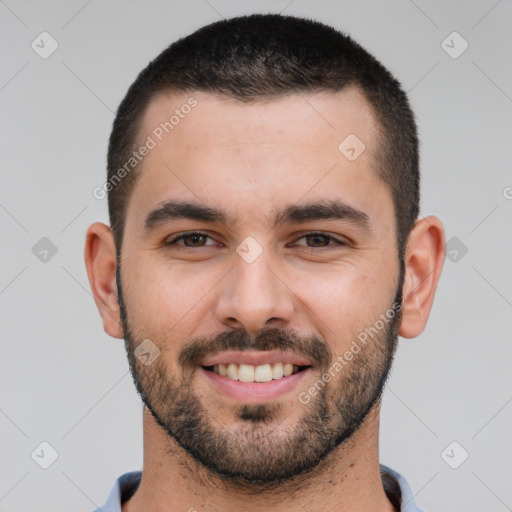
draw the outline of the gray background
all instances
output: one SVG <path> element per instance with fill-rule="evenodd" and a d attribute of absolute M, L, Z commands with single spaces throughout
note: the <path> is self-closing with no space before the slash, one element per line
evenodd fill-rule
<path fill-rule="evenodd" d="M 141 404 L 131 380 L 122 341 L 106 336 L 90 293 L 83 258 L 84 235 L 89 224 L 97 220 L 107 221 L 107 201 L 94 199 L 91 191 L 104 183 L 107 142 L 115 110 L 137 73 L 171 41 L 219 18 L 255 12 L 280 12 L 316 18 L 349 33 L 387 66 L 404 85 L 417 115 L 422 145 L 422 215 L 437 214 L 445 224 L 449 251 L 427 329 L 415 340 L 402 339 L 382 407 L 381 462 L 401 472 L 410 483 L 420 507 L 428 511 L 512 511 L 511 462 L 512 389 L 510 315 L 512 311 L 512 187 L 512 68 L 510 61 L 512 34 L 512 4 L 511 0 L 451 1 L 258 1 L 192 0 L 187 2 L 74 0 L 65 2 L 0 0 L 0 77 L 1 161 L 0 222 L 2 235 L 0 277 L 1 344 L 0 373 L 0 511 L 89 511 L 103 503 L 115 479 L 124 472 L 142 468 Z M 60 45 L 54 53 L 44 60 L 30 46 L 46 30 Z M 48 470 L 39 466 L 51 452 L 39 443 L 47 441 L 59 454 Z M 44 253 L 45 237 L 52 241 L 58 252 Z M 456 58 L 464 43 L 458 36 L 447 38 L 455 30 L 470 46 Z M 456 470 L 449 466 L 461 463 L 464 449 L 470 455 Z"/>

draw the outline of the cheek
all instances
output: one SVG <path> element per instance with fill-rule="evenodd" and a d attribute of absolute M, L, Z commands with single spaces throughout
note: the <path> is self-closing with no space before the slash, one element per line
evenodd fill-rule
<path fill-rule="evenodd" d="M 130 282 L 129 295 L 126 300 L 131 322 L 151 333 L 156 339 L 160 336 L 176 334 L 196 315 L 200 314 L 205 300 L 219 278 L 214 270 L 200 273 L 184 266 L 163 264 L 149 258 L 145 260 L 141 258 L 131 263 L 132 272 L 126 272 L 126 282 Z"/>
<path fill-rule="evenodd" d="M 332 340 L 332 350 L 337 353 L 344 351 L 353 339 L 366 328 L 374 324 L 379 317 L 391 304 L 394 290 L 389 275 L 378 277 L 380 271 L 375 267 L 366 271 L 350 266 L 335 270 L 331 269 L 328 276 L 321 278 L 317 275 L 312 279 L 308 279 L 303 276 L 296 280 L 295 290 L 301 290 L 300 297 L 307 307 L 305 312 L 326 340 Z"/>

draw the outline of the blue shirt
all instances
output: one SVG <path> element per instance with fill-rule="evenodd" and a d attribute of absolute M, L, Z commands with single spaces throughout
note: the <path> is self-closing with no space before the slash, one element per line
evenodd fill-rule
<path fill-rule="evenodd" d="M 397 472 L 380 463 L 380 468 L 384 489 L 388 498 L 395 508 L 401 512 L 424 512 L 415 504 L 412 492 L 404 477 Z M 127 501 L 134 494 L 137 489 L 141 479 L 142 471 L 132 471 L 124 474 L 118 478 L 112 488 L 105 504 L 93 512 L 121 512 L 121 504 Z"/>

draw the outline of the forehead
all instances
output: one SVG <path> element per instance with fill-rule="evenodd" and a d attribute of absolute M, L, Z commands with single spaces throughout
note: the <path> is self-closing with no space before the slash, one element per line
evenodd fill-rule
<path fill-rule="evenodd" d="M 263 99 L 250 102 L 244 102 L 223 96 L 197 91 L 189 93 L 161 93 L 152 99 L 143 117 L 141 125 L 144 136 L 160 131 L 164 122 L 171 120 L 172 127 L 169 133 L 163 132 L 164 143 L 189 146 L 215 144 L 286 144 L 303 145 L 311 149 L 324 149 L 340 142 L 349 134 L 354 134 L 369 142 L 376 126 L 376 121 L 370 105 L 361 92 L 356 87 L 348 87 L 338 92 L 330 92 L 294 94 L 271 100 Z"/>
<path fill-rule="evenodd" d="M 336 93 L 295 94 L 281 98 L 249 103 L 197 91 L 190 93 L 163 93 L 154 98 L 148 106 L 141 124 L 140 141 L 153 140 L 154 146 L 141 163 L 141 171 L 130 200 L 134 209 L 142 214 L 162 202 L 184 197 L 213 206 L 232 205 L 239 215 L 243 211 L 254 216 L 254 206 L 265 204 L 268 211 L 302 198 L 312 200 L 322 197 L 333 200 L 341 199 L 360 210 L 370 193 L 376 198 L 387 193 L 387 186 L 381 182 L 375 171 L 376 121 L 369 104 L 356 88 L 348 88 Z M 350 159 L 339 149 L 346 149 L 343 141 L 349 141 L 356 151 L 365 150 L 355 159 Z M 386 206 L 391 205 L 388 196 Z"/>

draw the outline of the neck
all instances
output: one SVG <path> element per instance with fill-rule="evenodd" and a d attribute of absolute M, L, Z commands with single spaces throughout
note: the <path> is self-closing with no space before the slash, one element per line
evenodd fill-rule
<path fill-rule="evenodd" d="M 289 512 L 302 508 L 311 512 L 361 512 L 369 510 L 377 512 L 395 512 L 387 497 L 382 484 L 378 455 L 379 407 L 378 403 L 355 434 L 327 457 L 322 463 L 309 473 L 297 477 L 272 489 L 242 488 L 225 482 L 195 461 L 164 432 L 154 420 L 150 412 L 144 406 L 144 462 L 141 482 L 134 496 L 123 505 L 122 512 L 170 512 L 179 511 L 238 512 L 242 509 L 246 512 L 260 511 L 264 507 L 271 508 L 272 512 Z"/>

